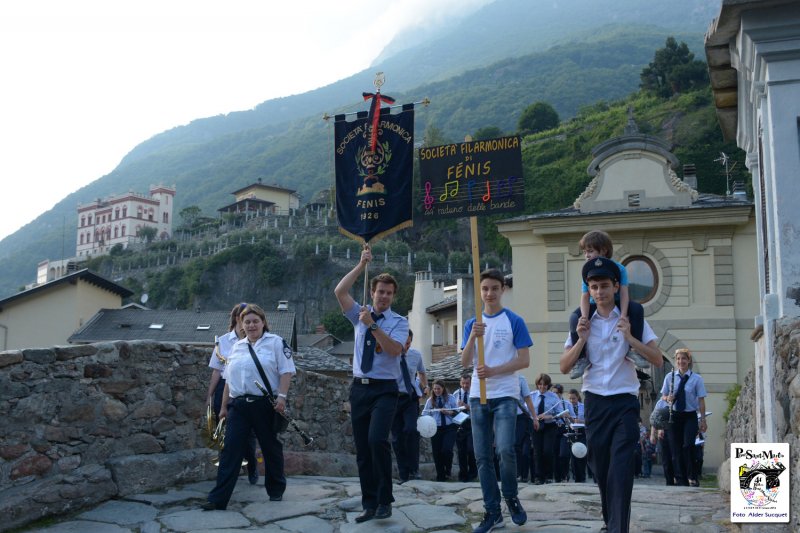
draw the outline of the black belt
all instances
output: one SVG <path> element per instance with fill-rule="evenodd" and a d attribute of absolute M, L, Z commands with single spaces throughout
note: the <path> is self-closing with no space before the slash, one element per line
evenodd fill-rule
<path fill-rule="evenodd" d="M 247 394 L 233 398 L 234 401 L 244 401 L 248 403 L 259 401 L 263 401 L 267 399 L 265 395 L 254 395 Z"/>
<path fill-rule="evenodd" d="M 381 379 L 360 377 L 357 377 L 353 379 L 355 384 L 368 385 L 377 384 L 396 383 L 396 379 Z"/>

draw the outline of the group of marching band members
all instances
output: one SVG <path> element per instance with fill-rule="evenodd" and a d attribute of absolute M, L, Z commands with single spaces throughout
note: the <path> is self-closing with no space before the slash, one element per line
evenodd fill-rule
<path fill-rule="evenodd" d="M 419 437 L 415 424 L 422 396 L 427 395 L 422 414 L 431 416 L 436 427 L 430 434 L 437 481 L 450 480 L 454 446 L 458 449 L 459 481 L 480 480 L 485 514 L 473 533 L 486 533 L 503 526 L 502 499 L 514 524 L 523 525 L 528 517 L 518 498 L 518 482 L 586 481 L 587 466 L 601 493 L 603 531 L 628 532 L 631 500 L 637 453 L 651 457 L 646 428 L 641 424 L 636 367 L 664 364 L 655 333 L 643 317 L 641 305 L 628 300 L 625 268 L 611 259 L 611 240 L 603 231 L 587 233 L 579 244 L 587 259 L 581 272 L 584 285 L 580 309 L 574 312 L 559 364 L 562 373 L 582 378 L 582 390 L 572 389 L 567 393 L 546 374 L 538 374 L 532 390 L 520 372 L 529 366 L 532 341 L 523 318 L 501 305 L 506 278 L 496 268 L 480 273 L 481 321 L 471 318 L 465 324 L 460 356 L 462 366 L 473 370 L 463 375 L 458 390 L 450 393 L 442 380 L 428 381 L 420 353 L 410 348 L 413 337 L 406 318 L 390 309 L 398 288 L 394 277 L 383 272 L 370 280 L 371 305 L 357 302 L 349 293 L 373 257 L 366 245 L 356 266 L 338 282 L 334 292 L 344 316 L 353 324 L 355 336 L 350 408 L 363 511 L 354 520 L 358 523 L 392 517 L 392 452 L 394 448 L 401 483 L 419 476 Z M 207 400 L 228 422 L 217 481 L 202 509 L 225 509 L 233 491 L 243 458 L 247 456 L 251 484 L 256 484 L 253 434 L 264 454 L 265 487 L 271 501 L 281 501 L 285 487 L 282 444 L 269 421 L 285 412 L 287 394 L 295 368 L 287 343 L 270 333 L 263 310 L 254 304 L 240 304 L 231 312 L 231 332 L 221 340 L 209 364 L 214 370 Z M 682 348 L 675 353 L 675 369 L 664 378 L 660 407 L 668 406 L 670 419 L 661 442 L 672 471 L 667 471 L 667 484 L 697 484 L 696 437 L 706 432 L 705 389 L 701 375 L 693 372 L 691 352 Z M 253 383 L 260 380 L 269 390 L 269 398 Z"/>

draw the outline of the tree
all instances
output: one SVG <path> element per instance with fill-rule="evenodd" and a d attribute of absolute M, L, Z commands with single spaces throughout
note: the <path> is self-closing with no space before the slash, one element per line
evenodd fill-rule
<path fill-rule="evenodd" d="M 154 240 L 157 234 L 157 228 L 148 226 L 147 227 L 143 227 L 138 230 L 137 235 L 139 238 L 148 243 Z"/>
<path fill-rule="evenodd" d="M 549 103 L 539 101 L 529 106 L 522 112 L 518 122 L 518 130 L 522 135 L 531 134 L 557 127 L 560 123 L 560 119 L 557 112 Z"/>
<path fill-rule="evenodd" d="M 477 141 L 497 138 L 503 136 L 503 132 L 499 127 L 493 126 L 487 126 L 478 129 L 473 135 L 473 139 Z"/>
<path fill-rule="evenodd" d="M 325 328 L 325 330 L 340 340 L 348 340 L 352 338 L 354 333 L 353 325 L 343 315 L 338 309 L 327 312 L 322 318 L 322 323 Z"/>
<path fill-rule="evenodd" d="M 642 90 L 664 98 L 703 86 L 708 83 L 708 74 L 705 62 L 694 59 L 694 54 L 690 52 L 685 42 L 678 44 L 674 37 L 668 37 L 664 48 L 656 50 L 653 61 L 643 69 L 640 75 L 640 86 Z"/>
<path fill-rule="evenodd" d="M 195 205 L 191 205 L 183 209 L 179 212 L 179 215 L 183 221 L 183 225 L 187 228 L 191 228 L 197 222 L 200 217 L 202 213 L 201 208 Z"/>

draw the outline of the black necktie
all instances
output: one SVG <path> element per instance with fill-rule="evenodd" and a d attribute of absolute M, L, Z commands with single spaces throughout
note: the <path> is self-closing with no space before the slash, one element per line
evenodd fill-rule
<path fill-rule="evenodd" d="M 406 358 L 406 354 L 402 352 L 400 364 L 402 375 L 406 390 L 409 395 L 416 398 L 416 391 L 412 385 L 412 384 Z M 363 364 L 362 367 L 363 370 Z"/>
<path fill-rule="evenodd" d="M 467 406 L 469 402 L 469 390 L 462 392 L 464 399 L 463 401 Z"/>
<path fill-rule="evenodd" d="M 375 338 L 371 329 L 367 328 L 364 340 L 364 344 L 362 352 L 361 365 L 361 369 L 362 373 L 367 373 L 372 369 L 374 358 L 375 342 Z M 377 315 L 373 312 L 370 312 L 374 323 L 383 318 L 383 314 Z"/>
<path fill-rule="evenodd" d="M 537 414 L 541 414 L 540 415 L 544 413 L 544 396 L 540 394 L 539 399 L 539 404 L 537 408 Z"/>
<path fill-rule="evenodd" d="M 685 411 L 686 405 L 686 400 L 685 385 L 688 380 L 689 376 L 688 372 L 681 377 L 675 396 L 675 410 L 679 412 Z"/>

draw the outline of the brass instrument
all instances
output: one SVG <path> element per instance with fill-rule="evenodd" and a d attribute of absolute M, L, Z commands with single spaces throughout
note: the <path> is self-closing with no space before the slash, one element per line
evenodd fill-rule
<path fill-rule="evenodd" d="M 304 446 L 309 446 L 313 443 L 313 439 L 300 428 L 295 420 L 287 415 L 288 414 L 278 412 L 276 408 L 277 403 L 273 396 L 268 391 L 257 379 L 255 383 L 261 392 L 265 395 L 275 411 L 277 413 L 288 421 L 290 427 L 299 434 L 303 441 Z"/>
<path fill-rule="evenodd" d="M 214 352 L 214 354 L 218 359 L 223 366 L 227 363 L 227 359 L 223 356 L 222 355 L 219 349 L 219 338 L 215 334 L 214 341 L 215 346 L 213 354 Z"/>

